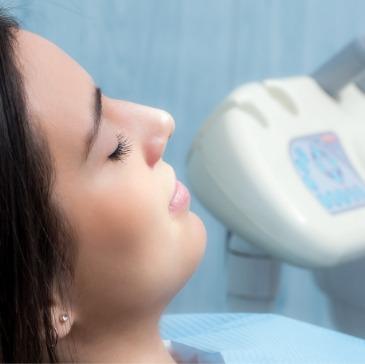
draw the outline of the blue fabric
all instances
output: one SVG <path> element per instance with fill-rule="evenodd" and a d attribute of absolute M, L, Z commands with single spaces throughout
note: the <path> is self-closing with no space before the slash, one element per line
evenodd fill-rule
<path fill-rule="evenodd" d="M 177 354 L 182 361 L 189 363 L 209 363 L 282 364 L 365 364 L 365 340 L 352 336 L 279 315 L 275 314 L 229 313 L 204 313 L 202 314 L 167 314 L 162 316 L 160 322 L 160 334 L 172 351 Z"/>

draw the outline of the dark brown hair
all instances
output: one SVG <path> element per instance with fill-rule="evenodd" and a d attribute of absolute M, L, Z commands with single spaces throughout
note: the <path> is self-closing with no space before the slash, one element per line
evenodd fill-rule
<path fill-rule="evenodd" d="M 74 236 L 70 226 L 61 210 L 52 200 L 52 190 L 55 176 L 52 158 L 44 135 L 31 124 L 30 113 L 27 107 L 26 96 L 20 63 L 17 58 L 16 47 L 16 33 L 19 29 L 19 23 L 3 9 L 0 8 L 0 361 L 5 362 L 58 362 L 55 346 L 57 335 L 53 328 L 50 308 L 53 301 L 55 289 L 63 300 L 67 300 L 67 288 L 73 277 Z"/>

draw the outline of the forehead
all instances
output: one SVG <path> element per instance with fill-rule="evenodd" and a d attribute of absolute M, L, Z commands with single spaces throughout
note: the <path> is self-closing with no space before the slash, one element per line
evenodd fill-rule
<path fill-rule="evenodd" d="M 24 81 L 28 102 L 28 107 L 31 113 L 32 119 L 37 121 L 46 133 L 52 152 L 57 161 L 66 163 L 71 162 L 75 159 L 75 153 L 82 154 L 81 142 L 91 124 L 92 99 L 94 82 L 87 72 L 75 61 L 56 45 L 44 38 L 28 31 L 20 30 L 17 34 L 17 55 Z"/>

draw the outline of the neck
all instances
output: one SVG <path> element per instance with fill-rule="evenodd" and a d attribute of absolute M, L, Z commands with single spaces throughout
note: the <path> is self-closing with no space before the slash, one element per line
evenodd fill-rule
<path fill-rule="evenodd" d="M 141 364 L 149 363 L 172 364 L 177 364 L 164 344 L 159 333 L 159 315 L 154 318 L 148 318 L 134 317 L 122 322 L 105 322 L 101 323 L 94 320 L 91 324 L 87 325 L 75 322 L 69 334 L 59 342 L 58 347 L 61 361 L 92 362 L 114 362 Z M 71 356 L 68 351 L 70 348 Z"/>

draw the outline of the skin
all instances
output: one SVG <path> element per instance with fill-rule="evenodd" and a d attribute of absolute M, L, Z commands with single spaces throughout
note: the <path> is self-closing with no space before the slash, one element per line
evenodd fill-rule
<path fill-rule="evenodd" d="M 67 348 L 71 342 L 77 354 L 71 357 L 78 362 L 173 363 L 177 361 L 175 356 L 166 349 L 159 334 L 158 323 L 164 308 L 185 284 L 197 267 L 205 251 L 206 231 L 202 220 L 188 208 L 174 213 L 167 208 L 175 188 L 175 171 L 162 158 L 168 140 L 175 128 L 175 121 L 167 111 L 112 98 L 102 95 L 102 123 L 101 132 L 87 160 L 83 160 L 84 140 L 92 125 L 92 106 L 95 83 L 84 69 L 53 43 L 31 32 L 20 30 L 17 34 L 17 56 L 21 65 L 32 123 L 45 133 L 53 156 L 56 175 L 53 198 L 63 210 L 77 232 L 78 255 L 75 268 L 75 279 L 69 293 L 71 304 L 65 307 L 55 293 L 54 324 L 60 337 L 56 348 L 63 361 L 71 361 Z M 116 149 L 118 132 L 129 139 L 133 150 L 121 161 L 114 161 L 107 158 Z M 67 323 L 60 323 L 57 316 L 65 311 L 71 316 Z"/>

